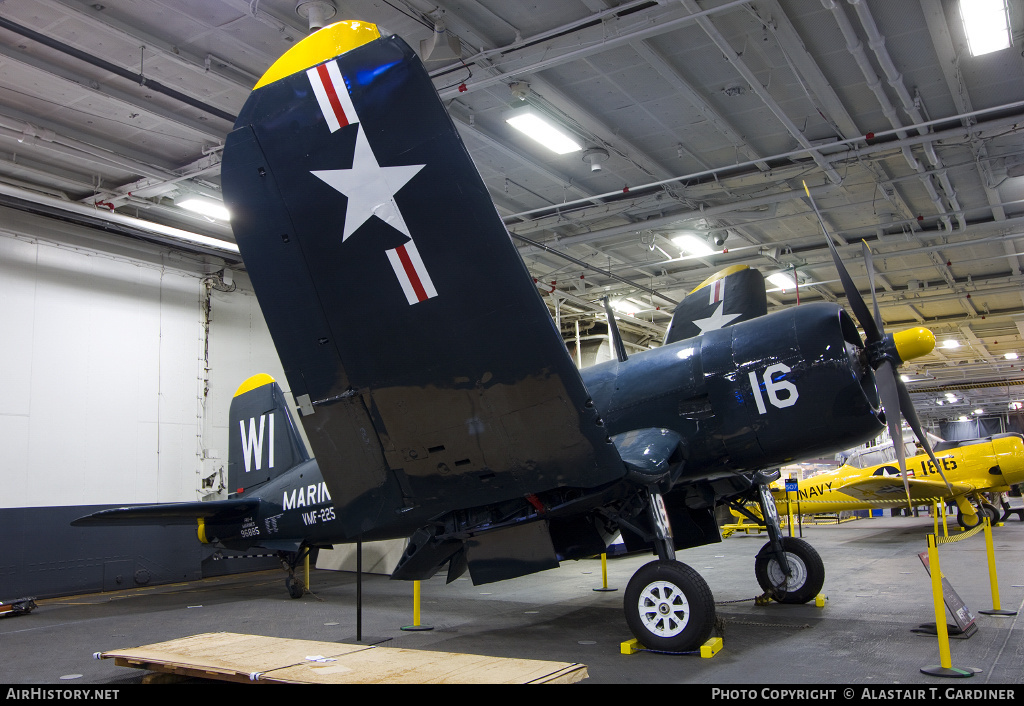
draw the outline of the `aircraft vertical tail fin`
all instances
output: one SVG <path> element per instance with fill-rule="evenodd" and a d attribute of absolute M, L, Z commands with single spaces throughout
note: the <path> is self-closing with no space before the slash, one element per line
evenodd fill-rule
<path fill-rule="evenodd" d="M 767 299 L 763 276 L 758 271 L 742 265 L 736 265 L 722 270 L 702 282 L 676 307 L 664 343 L 668 344 L 696 336 L 704 332 L 765 315 L 767 311 Z"/>
<path fill-rule="evenodd" d="M 229 412 L 229 446 L 228 469 L 229 493 L 231 497 L 239 497 L 273 479 L 310 457 L 287 406 L 284 394 L 277 382 L 269 375 L 257 374 L 244 381 L 233 396 Z"/>

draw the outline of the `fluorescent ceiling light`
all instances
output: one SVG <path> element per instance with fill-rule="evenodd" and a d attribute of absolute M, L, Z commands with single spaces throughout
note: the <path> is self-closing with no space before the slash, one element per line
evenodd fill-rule
<path fill-rule="evenodd" d="M 229 221 L 231 215 L 223 204 L 212 200 L 196 198 L 189 198 L 176 203 L 177 206 L 217 220 Z"/>
<path fill-rule="evenodd" d="M 960 10 L 970 51 L 973 56 L 979 56 L 1010 47 L 1011 40 L 1008 22 L 1007 3 L 1003 0 L 960 0 Z"/>
<path fill-rule="evenodd" d="M 958 348 L 960 346 L 959 342 L 953 339 L 949 339 L 944 341 L 942 345 L 943 348 L 952 349 Z"/>
<path fill-rule="evenodd" d="M 984 413 L 984 410 L 979 408 L 980 409 L 976 409 L 972 412 L 976 415 L 980 415 Z"/>
<path fill-rule="evenodd" d="M 582 146 L 558 128 L 535 113 L 528 110 L 524 111 L 520 110 L 506 118 L 506 122 L 513 127 L 558 154 L 565 154 L 581 150 Z"/>
<path fill-rule="evenodd" d="M 909 382 L 910 380 L 909 376 L 905 375 L 901 375 L 900 377 L 903 382 Z"/>
<path fill-rule="evenodd" d="M 1014 401 L 1009 403 L 1008 408 L 1012 410 L 1019 410 L 1024 407 L 1024 403 L 1018 401 Z"/>
<path fill-rule="evenodd" d="M 783 272 L 779 272 L 766 277 L 769 281 L 778 287 L 785 290 L 788 289 L 793 289 L 797 286 L 795 280 L 789 275 Z"/>
<path fill-rule="evenodd" d="M 693 234 L 682 234 L 672 238 L 672 242 L 678 246 L 684 253 L 697 256 L 705 256 L 717 253 L 703 238 Z"/>
<path fill-rule="evenodd" d="M 1009 352 L 1005 354 L 1004 353 L 1004 358 L 1008 360 L 1017 360 L 1019 356 L 1018 357 L 1018 353 L 1014 352 Z"/>
<path fill-rule="evenodd" d="M 969 421 L 968 417 L 966 416 L 961 415 L 958 420 L 958 421 L 963 422 Z"/>

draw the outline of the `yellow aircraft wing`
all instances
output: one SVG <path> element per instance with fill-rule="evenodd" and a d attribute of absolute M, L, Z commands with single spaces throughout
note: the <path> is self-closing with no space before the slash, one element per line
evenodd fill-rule
<path fill-rule="evenodd" d="M 907 498 L 901 477 L 897 476 L 871 476 L 858 479 L 838 487 L 833 487 L 833 490 L 864 501 L 903 500 Z M 945 483 L 938 479 L 919 479 L 911 477 L 907 479 L 909 484 L 910 498 L 914 501 L 965 494 L 974 491 L 978 486 L 965 482 L 952 482 L 953 494 L 949 493 Z"/>

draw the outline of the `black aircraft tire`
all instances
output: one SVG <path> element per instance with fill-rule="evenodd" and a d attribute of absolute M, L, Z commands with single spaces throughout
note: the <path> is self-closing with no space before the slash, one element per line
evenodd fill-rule
<path fill-rule="evenodd" d="M 783 537 L 781 542 L 794 576 L 786 578 L 779 564 L 768 552 L 771 543 L 766 544 L 755 559 L 755 576 L 760 587 L 767 592 L 775 591 L 777 602 L 791 604 L 800 604 L 808 602 L 820 593 L 824 583 L 825 573 L 824 564 L 816 550 L 807 542 L 801 539 L 792 537 Z"/>
<path fill-rule="evenodd" d="M 983 513 L 988 515 L 990 519 L 990 524 L 994 524 L 1000 518 L 1000 514 L 994 506 L 988 503 L 982 503 L 980 509 L 977 509 L 977 515 L 978 521 L 973 523 L 969 523 L 965 520 L 965 516 L 962 511 L 958 509 L 957 516 L 957 521 L 959 525 L 965 529 L 973 529 L 982 521 Z"/>
<path fill-rule="evenodd" d="M 624 596 L 624 610 L 627 623 L 634 636 L 648 649 L 670 652 L 685 652 L 697 650 L 710 636 L 715 621 L 715 609 L 713 595 L 705 580 L 692 568 L 677 561 L 658 561 L 648 563 L 636 571 L 628 583 Z"/>
<path fill-rule="evenodd" d="M 285 579 L 286 587 L 291 598 L 296 599 L 301 598 L 304 594 L 304 587 L 300 579 L 293 577 L 289 577 Z"/>

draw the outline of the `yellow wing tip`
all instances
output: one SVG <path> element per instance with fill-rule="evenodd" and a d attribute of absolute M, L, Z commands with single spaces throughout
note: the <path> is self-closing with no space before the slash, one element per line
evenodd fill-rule
<path fill-rule="evenodd" d="M 252 390 L 277 381 L 267 374 L 260 373 L 252 376 L 243 382 L 239 387 L 233 397 L 238 397 Z"/>
<path fill-rule="evenodd" d="M 360 21 L 346 20 L 326 26 L 306 37 L 281 56 L 263 75 L 254 87 L 253 91 L 268 84 L 306 70 L 358 47 L 380 38 L 380 31 L 375 24 Z"/>

